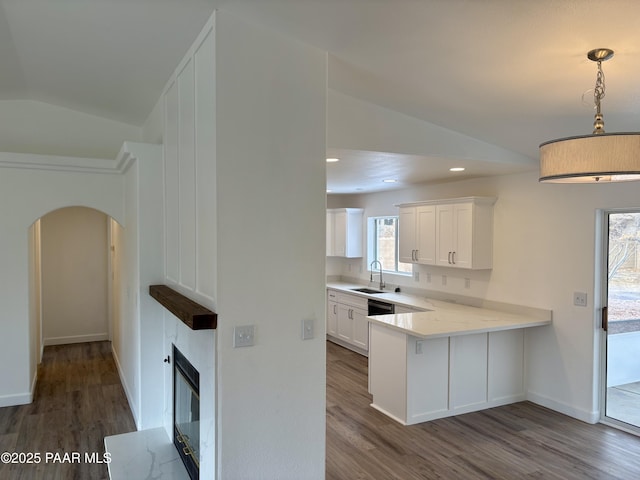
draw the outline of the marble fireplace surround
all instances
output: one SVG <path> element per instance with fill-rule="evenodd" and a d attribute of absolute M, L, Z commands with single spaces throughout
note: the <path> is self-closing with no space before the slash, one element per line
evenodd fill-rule
<path fill-rule="evenodd" d="M 173 343 L 185 355 L 200 374 L 200 478 L 215 478 L 215 453 L 216 449 L 215 412 L 215 364 L 216 352 L 215 347 L 216 321 L 210 327 L 194 330 L 183 319 L 186 310 L 184 306 L 192 303 L 199 308 L 199 314 L 213 314 L 217 321 L 217 315 L 166 286 L 161 286 L 165 297 L 177 295 L 182 299 L 177 303 L 183 306 L 174 313 L 151 293 L 157 286 L 151 286 L 149 293 L 164 306 L 162 319 L 164 328 L 163 341 L 164 360 L 171 355 Z M 188 480 L 189 477 L 173 443 L 173 364 L 164 362 L 164 400 L 163 418 L 157 421 L 159 427 L 105 438 L 105 445 L 112 458 L 109 468 L 111 480 L 138 478 L 169 479 L 175 478 Z"/>

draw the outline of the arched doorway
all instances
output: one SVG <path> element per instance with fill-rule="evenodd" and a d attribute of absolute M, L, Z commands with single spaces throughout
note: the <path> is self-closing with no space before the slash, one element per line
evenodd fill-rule
<path fill-rule="evenodd" d="M 40 219 L 41 249 L 42 309 L 42 336 L 44 345 L 51 345 L 103 340 L 109 340 L 108 273 L 109 269 L 108 242 L 108 217 L 103 213 L 87 207 L 66 207 L 49 213 Z"/>

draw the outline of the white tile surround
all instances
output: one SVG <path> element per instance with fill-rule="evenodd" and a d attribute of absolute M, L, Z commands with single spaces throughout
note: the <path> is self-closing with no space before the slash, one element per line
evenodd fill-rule
<path fill-rule="evenodd" d="M 172 355 L 172 344 L 174 344 L 199 372 L 200 404 L 200 478 L 215 478 L 215 441 L 216 437 L 215 426 L 215 352 L 216 330 L 191 330 L 181 321 L 165 309 L 164 316 L 164 356 Z M 166 364 L 165 372 L 164 425 L 167 435 L 172 435 L 173 425 L 172 410 L 173 406 L 172 391 L 172 379 L 173 365 Z"/>
<path fill-rule="evenodd" d="M 189 480 L 189 476 L 176 449 L 163 427 L 152 429 L 105 437 L 105 447 L 112 459 L 108 465 L 110 480 L 129 480 L 133 479 L 142 480 L 150 479 L 157 480 Z"/>

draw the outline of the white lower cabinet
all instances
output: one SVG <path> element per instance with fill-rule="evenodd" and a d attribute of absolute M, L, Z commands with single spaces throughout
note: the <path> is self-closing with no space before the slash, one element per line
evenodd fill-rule
<path fill-rule="evenodd" d="M 352 295 L 332 290 L 328 290 L 327 313 L 327 333 L 328 339 L 362 354 L 366 355 L 369 347 L 369 323 L 366 318 L 368 313 L 367 298 L 356 295 Z"/>
<path fill-rule="evenodd" d="M 352 342 L 353 334 L 353 327 L 352 312 L 353 308 L 349 305 L 341 304 L 337 304 L 338 309 L 337 326 L 337 337 L 342 340 L 348 342 Z"/>
<path fill-rule="evenodd" d="M 369 390 L 373 398 L 372 406 L 403 424 L 409 425 L 450 416 L 484 409 L 524 400 L 523 364 L 524 346 L 524 331 L 520 329 L 428 339 L 422 339 L 376 324 L 372 324 L 370 334 L 369 367 Z"/>
<path fill-rule="evenodd" d="M 355 308 L 352 310 L 353 330 L 352 342 L 355 346 L 363 350 L 368 351 L 369 347 L 369 323 L 367 319 L 368 309 Z"/>
<path fill-rule="evenodd" d="M 487 370 L 488 348 L 487 333 L 451 337 L 449 357 L 451 377 L 450 394 L 450 409 L 454 412 L 471 408 L 475 406 L 485 404 L 487 400 Z"/>
<path fill-rule="evenodd" d="M 337 336 L 337 325 L 338 313 L 337 294 L 335 291 L 329 290 L 327 296 L 327 323 L 326 328 L 328 336 L 329 335 Z"/>

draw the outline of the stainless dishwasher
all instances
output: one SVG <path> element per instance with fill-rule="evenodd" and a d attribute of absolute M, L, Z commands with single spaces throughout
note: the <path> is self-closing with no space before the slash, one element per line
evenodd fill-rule
<path fill-rule="evenodd" d="M 395 305 L 390 303 L 384 302 L 376 299 L 368 298 L 368 315 L 380 315 L 393 314 L 395 309 Z"/>

